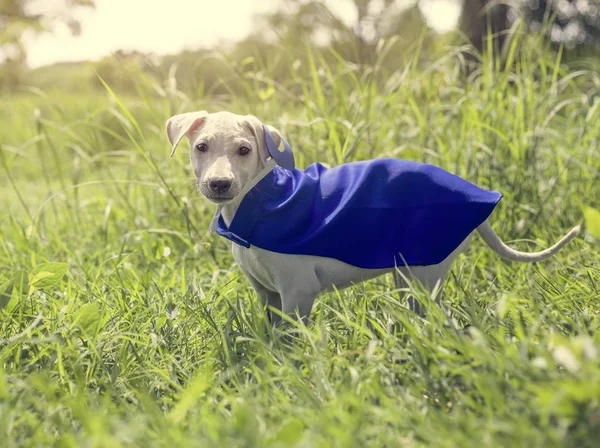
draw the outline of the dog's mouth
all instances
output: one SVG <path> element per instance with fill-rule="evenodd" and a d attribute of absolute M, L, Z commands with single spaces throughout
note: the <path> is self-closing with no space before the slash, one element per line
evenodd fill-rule
<path fill-rule="evenodd" d="M 221 204 L 231 200 L 234 199 L 235 196 L 206 196 L 206 198 L 210 200 L 212 202 L 217 204 Z"/>
<path fill-rule="evenodd" d="M 222 204 L 235 198 L 237 193 L 232 191 L 231 190 L 223 193 L 217 193 L 213 192 L 199 184 L 199 189 L 201 194 L 207 199 L 212 202 L 216 204 Z"/>

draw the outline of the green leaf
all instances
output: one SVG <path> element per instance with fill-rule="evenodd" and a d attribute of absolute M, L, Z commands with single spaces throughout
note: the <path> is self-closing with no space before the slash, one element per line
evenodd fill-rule
<path fill-rule="evenodd" d="M 133 125 L 137 131 L 140 137 L 143 139 L 143 134 L 140 127 L 138 123 L 134 117 L 126 106 L 105 81 L 98 73 L 95 73 L 111 97 L 116 103 L 127 118 Z"/>
<path fill-rule="evenodd" d="M 10 312 L 16 305 L 19 296 L 21 296 L 27 289 L 29 284 L 28 280 L 28 276 L 26 272 L 22 270 L 18 270 L 13 273 L 11 279 L 7 279 L 3 277 L 3 281 L 0 281 L 0 310 L 5 309 Z M 16 292 L 16 298 L 15 295 L 15 290 Z"/>
<path fill-rule="evenodd" d="M 164 315 L 162 315 L 158 317 L 156 323 L 157 330 L 159 330 L 164 326 L 167 321 L 167 317 Z"/>
<path fill-rule="evenodd" d="M 18 270 L 14 272 L 12 280 L 14 286 L 19 295 L 22 295 L 27 289 L 29 284 L 28 277 L 28 273 L 23 270 Z"/>
<path fill-rule="evenodd" d="M 95 334 L 99 326 L 102 322 L 102 318 L 100 310 L 99 305 L 95 303 L 89 303 L 80 307 L 78 311 L 75 314 L 75 325 L 81 329 L 85 334 L 91 335 Z"/>
<path fill-rule="evenodd" d="M 205 365 L 196 375 L 196 376 L 190 383 L 182 394 L 178 402 L 174 406 L 168 416 L 169 421 L 177 423 L 181 422 L 185 417 L 188 411 L 193 408 L 196 404 L 211 386 L 211 371 L 209 366 Z"/>
<path fill-rule="evenodd" d="M 0 400 L 7 400 L 10 396 L 9 387 L 4 370 L 0 366 Z"/>
<path fill-rule="evenodd" d="M 588 231 L 594 238 L 600 239 L 600 211 L 590 207 L 584 207 L 583 211 L 586 225 Z"/>
<path fill-rule="evenodd" d="M 51 262 L 38 265 L 34 268 L 29 277 L 30 288 L 32 289 L 47 288 L 56 285 L 63 277 L 68 269 L 69 265 L 65 263 Z"/>
<path fill-rule="evenodd" d="M 275 93 L 275 89 L 271 86 L 270 86 L 266 89 L 260 90 L 258 93 L 259 97 L 261 101 L 265 101 L 272 97 Z"/>
<path fill-rule="evenodd" d="M 302 438 L 304 434 L 304 425 L 300 420 L 295 418 L 291 420 L 284 424 L 281 428 L 274 436 L 272 440 L 278 442 L 284 446 L 293 446 L 297 444 Z"/>
<path fill-rule="evenodd" d="M 0 286 L 0 310 L 6 307 L 10 301 L 12 295 L 14 283 L 10 280 L 3 282 Z"/>

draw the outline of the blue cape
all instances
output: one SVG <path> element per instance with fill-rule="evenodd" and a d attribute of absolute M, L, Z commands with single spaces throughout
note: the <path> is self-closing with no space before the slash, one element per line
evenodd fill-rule
<path fill-rule="evenodd" d="M 368 161 L 348 163 L 329 169 L 317 163 L 309 166 L 304 172 L 298 169 L 287 170 L 277 166 L 251 190 L 243 198 L 228 229 L 220 216 L 216 233 L 244 247 L 254 246 L 279 253 L 310 255 L 333 258 L 361 268 L 371 269 L 390 268 L 397 266 L 425 266 L 439 263 L 455 250 L 468 235 L 486 220 L 502 197 L 499 192 L 484 190 L 438 167 L 421 163 L 396 159 L 378 159 Z"/>

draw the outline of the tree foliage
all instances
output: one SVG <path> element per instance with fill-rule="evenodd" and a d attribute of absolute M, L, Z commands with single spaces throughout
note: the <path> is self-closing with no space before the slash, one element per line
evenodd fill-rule
<path fill-rule="evenodd" d="M 60 23 L 67 25 L 73 34 L 78 35 L 81 31 L 81 27 L 73 12 L 82 7 L 95 7 L 94 0 L 55 0 L 51 2 L 40 0 L 0 0 L 0 87 L 9 87 L 18 83 L 25 68 L 26 56 L 26 51 L 23 41 L 24 36 L 28 33 L 39 33 L 53 30 L 56 25 Z"/>
<path fill-rule="evenodd" d="M 600 2 L 596 0 L 525 0 L 524 17 L 534 31 L 540 30 L 545 24 L 549 24 L 547 28 L 550 40 L 556 44 L 563 44 L 570 49 L 590 45 L 597 45 L 600 41 Z"/>
<path fill-rule="evenodd" d="M 50 31 L 60 23 L 68 25 L 76 35 L 81 28 L 73 16 L 78 7 L 93 7 L 95 0 L 0 0 L 0 65 L 0 86 L 12 86 L 25 82 L 46 87 L 60 86 L 71 89 L 99 87 L 96 72 L 119 91 L 135 91 L 136 83 L 149 80 L 174 80 L 180 88 L 200 97 L 206 94 L 223 94 L 249 88 L 244 79 L 255 77 L 256 81 L 251 88 L 257 90 L 263 81 L 258 79 L 266 73 L 271 81 L 285 83 L 292 68 L 295 76 L 308 76 L 312 67 L 338 59 L 354 64 L 371 66 L 383 76 L 382 68 L 396 70 L 416 61 L 426 63 L 428 59 L 439 57 L 441 48 L 451 43 L 447 36 L 437 36 L 429 30 L 424 13 L 425 0 L 307 0 L 287 0 L 271 12 L 255 18 L 255 32 L 233 45 L 212 50 L 199 49 L 168 56 L 147 55 L 136 52 L 118 52 L 98 62 L 81 65 L 76 75 L 72 65 L 59 65 L 24 75 L 25 53 L 22 42 L 25 33 Z M 476 51 L 464 53 L 478 67 L 476 54 L 485 52 L 489 48 L 499 51 L 503 47 L 514 21 L 520 20 L 533 32 L 548 31 L 548 38 L 556 45 L 564 44 L 568 49 L 593 46 L 600 41 L 600 14 L 598 0 L 516 0 L 509 5 L 499 0 L 455 0 L 463 4 L 459 27 Z M 315 55 L 315 48 L 319 49 L 318 60 L 311 61 L 309 55 Z"/>
<path fill-rule="evenodd" d="M 261 34 L 275 36 L 285 45 L 295 47 L 310 42 L 320 46 L 329 46 L 350 62 L 365 63 L 372 63 L 376 54 L 375 50 L 380 41 L 399 37 L 398 47 L 406 47 L 420 36 L 425 23 L 416 2 L 407 7 L 406 3 L 393 0 L 339 0 L 338 8 L 332 8 L 331 4 L 318 0 L 289 0 L 286 4 L 286 8 L 264 15 L 262 30 L 269 30 Z M 348 12 L 342 15 L 338 12 L 343 8 Z"/>
<path fill-rule="evenodd" d="M 517 20 L 522 20 L 525 24 L 527 29 L 532 32 L 546 32 L 549 40 L 556 46 L 563 45 L 568 49 L 596 46 L 600 43 L 600 2 L 596 0 L 516 0 L 510 4 L 497 0 L 463 0 L 463 10 L 461 24 L 461 29 L 470 40 L 475 48 L 480 52 L 485 50 L 489 39 L 493 39 L 493 48 L 501 48 L 512 24 Z"/>

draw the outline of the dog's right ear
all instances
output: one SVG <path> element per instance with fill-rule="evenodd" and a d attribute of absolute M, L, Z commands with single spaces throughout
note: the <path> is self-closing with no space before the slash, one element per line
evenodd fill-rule
<path fill-rule="evenodd" d="M 261 161 L 263 162 L 270 156 L 266 146 L 264 126 L 261 120 L 252 115 L 247 115 L 244 124 L 250 131 L 253 135 L 256 141 L 258 147 L 258 151 Z M 274 142 L 276 147 L 281 146 L 282 138 L 279 130 L 270 125 L 266 125 L 267 128 Z"/>
<path fill-rule="evenodd" d="M 172 157 L 179 143 L 184 136 L 190 137 L 195 130 L 204 122 L 208 115 L 208 111 L 198 111 L 196 112 L 184 113 L 173 116 L 166 123 L 166 131 L 169 141 L 172 146 L 170 157 Z"/>

